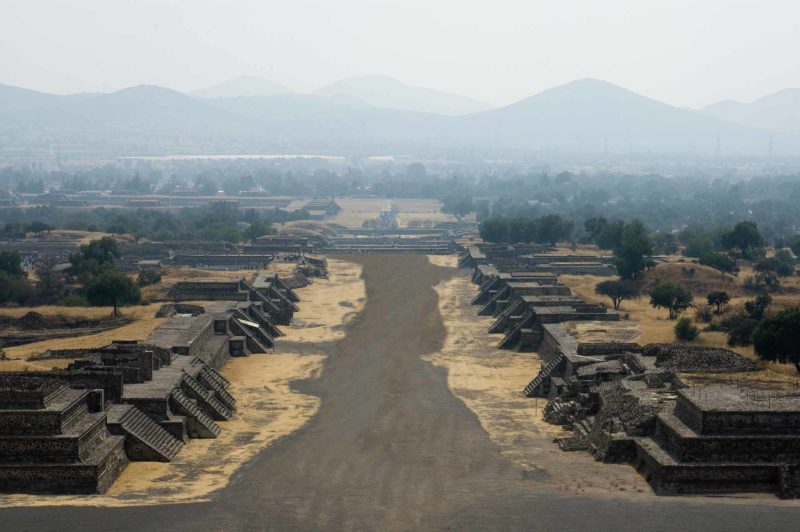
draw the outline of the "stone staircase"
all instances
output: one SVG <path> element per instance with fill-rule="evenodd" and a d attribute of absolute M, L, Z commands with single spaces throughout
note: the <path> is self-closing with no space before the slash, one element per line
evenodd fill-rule
<path fill-rule="evenodd" d="M 478 294 L 472 299 L 471 304 L 476 305 L 485 303 L 488 298 L 491 297 L 491 293 L 492 289 L 496 283 L 499 283 L 499 280 L 495 278 L 491 278 L 484 281 L 479 287 Z"/>
<path fill-rule="evenodd" d="M 188 374 L 184 374 L 181 381 L 182 385 L 185 389 L 181 391 L 189 397 L 197 401 L 211 418 L 217 421 L 224 421 L 230 419 L 233 415 L 233 411 L 216 398 L 213 392 L 208 390 Z"/>
<path fill-rule="evenodd" d="M 218 399 L 230 409 L 234 411 L 236 403 L 235 398 L 226 390 L 229 384 L 227 380 L 222 377 L 218 372 L 209 367 L 204 367 L 197 376 L 197 380 L 208 389 L 214 392 Z"/>
<path fill-rule="evenodd" d="M 498 343 L 497 347 L 500 349 L 508 349 L 517 347 L 520 339 L 522 329 L 530 326 L 535 319 L 535 312 L 530 308 L 522 317 L 517 324 L 515 324 L 502 340 Z"/>
<path fill-rule="evenodd" d="M 240 319 L 233 315 L 232 320 L 238 330 L 236 332 L 246 337 L 248 341 L 248 347 L 252 353 L 265 353 L 269 351 L 271 347 L 264 344 L 247 325 L 243 323 Z"/>
<path fill-rule="evenodd" d="M 495 293 L 478 311 L 478 315 L 483 316 L 494 315 L 494 310 L 497 302 L 506 298 L 511 295 L 511 291 L 510 287 L 506 286 Z"/>
<path fill-rule="evenodd" d="M 524 393 L 526 397 L 532 397 L 536 396 L 537 391 L 542 384 L 552 375 L 565 359 L 564 355 L 559 352 L 554 359 L 541 368 L 539 373 L 536 376 L 524 389 Z"/>
<path fill-rule="evenodd" d="M 273 322 L 271 318 L 265 313 L 255 306 L 250 306 L 248 311 L 256 316 L 253 316 L 266 331 L 266 333 L 274 339 L 285 335 Z"/>
<path fill-rule="evenodd" d="M 274 338 L 265 332 L 261 328 L 260 323 L 258 328 L 254 330 L 251 329 L 251 332 L 260 340 L 263 345 L 270 347 L 274 347 Z M 253 322 L 253 320 L 250 316 L 240 309 L 236 309 L 235 314 L 237 316 L 242 320 L 250 321 Z"/>
<path fill-rule="evenodd" d="M 516 312 L 521 311 L 524 307 L 524 303 L 522 299 L 518 299 L 507 306 L 497 317 L 487 331 L 491 334 L 503 332 L 506 328 L 508 323 L 508 319 Z"/>
<path fill-rule="evenodd" d="M 137 460 L 169 462 L 175 458 L 185 444 L 174 437 L 156 422 L 134 405 L 116 405 L 109 410 L 109 426 L 118 425 L 126 437 L 126 451 L 130 460 Z M 140 449 L 139 446 L 144 446 L 146 450 Z"/>
<path fill-rule="evenodd" d="M 173 408 L 180 414 L 188 417 L 189 424 L 188 425 L 190 436 L 196 438 L 216 438 L 221 429 L 210 416 L 209 416 L 198 406 L 196 402 L 185 395 L 181 390 L 176 388 L 172 392 L 171 396 Z"/>

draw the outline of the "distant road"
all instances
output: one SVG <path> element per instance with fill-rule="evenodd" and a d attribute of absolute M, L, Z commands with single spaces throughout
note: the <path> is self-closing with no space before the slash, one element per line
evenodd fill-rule
<path fill-rule="evenodd" d="M 449 392 L 445 371 L 421 360 L 420 355 L 440 350 L 445 334 L 433 285 L 453 275 L 453 270 L 430 265 L 423 255 L 392 256 L 366 255 L 346 257 L 363 264 L 368 300 L 360 317 L 350 325 L 348 335 L 331 348 L 330 357 L 318 381 L 299 383 L 301 391 L 322 397 L 320 412 L 300 431 L 263 451 L 236 475 L 230 485 L 208 503 L 129 508 L 60 507 L 0 510 L 0 530 L 316 530 L 704 530 L 798 530 L 800 503 L 785 507 L 757 501 L 732 502 L 700 497 L 691 501 L 663 498 L 650 502 L 612 498 L 561 495 L 546 489 L 534 479 L 524 479 L 520 470 L 500 454 L 473 413 Z"/>

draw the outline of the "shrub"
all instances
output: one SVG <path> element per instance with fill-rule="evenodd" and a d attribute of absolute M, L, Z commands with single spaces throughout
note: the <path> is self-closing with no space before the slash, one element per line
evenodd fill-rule
<path fill-rule="evenodd" d="M 684 317 L 678 320 L 674 328 L 674 332 L 677 339 L 685 341 L 693 341 L 700 333 L 699 329 L 695 326 L 694 326 L 690 318 Z"/>
<path fill-rule="evenodd" d="M 738 317 L 730 320 L 726 320 L 725 325 L 728 331 L 728 337 L 727 344 L 732 347 L 735 346 L 749 346 L 752 342 L 752 336 L 753 332 L 759 323 L 759 320 L 745 317 Z"/>
<path fill-rule="evenodd" d="M 762 319 L 766 311 L 773 301 L 772 297 L 768 294 L 760 294 L 753 300 L 745 302 L 745 310 L 750 318 L 758 320 Z"/>
<path fill-rule="evenodd" d="M 161 273 L 159 270 L 149 269 L 144 270 L 140 271 L 137 280 L 137 284 L 141 287 L 150 285 L 155 284 L 161 281 Z"/>
<path fill-rule="evenodd" d="M 800 307 L 792 307 L 784 310 L 773 316 L 765 318 L 754 330 L 752 336 L 755 351 L 762 360 L 794 364 L 796 369 L 800 373 Z"/>
<path fill-rule="evenodd" d="M 713 311 L 711 305 L 701 305 L 696 308 L 695 313 L 696 318 L 700 321 L 704 323 L 711 323 L 713 316 Z"/>

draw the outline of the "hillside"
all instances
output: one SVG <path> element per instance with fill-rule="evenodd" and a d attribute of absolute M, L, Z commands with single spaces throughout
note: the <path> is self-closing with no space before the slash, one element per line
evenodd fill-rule
<path fill-rule="evenodd" d="M 553 88 L 505 107 L 462 118 L 460 132 L 471 136 L 474 141 L 486 141 L 496 145 L 589 152 L 603 152 L 606 148 L 612 152 L 637 152 L 645 151 L 683 153 L 713 153 L 718 137 L 726 153 L 764 153 L 769 135 L 759 130 L 729 123 L 689 110 L 677 108 L 640 95 L 605 81 L 584 79 Z"/>
<path fill-rule="evenodd" d="M 393 78 L 385 76 L 365 76 L 344 79 L 325 86 L 314 92 L 318 95 L 332 97 L 346 97 L 372 106 L 398 110 L 449 115 L 457 115 L 473 113 L 491 109 L 491 105 L 475 99 L 432 89 L 409 86 Z"/>
<path fill-rule="evenodd" d="M 704 114 L 721 119 L 767 130 L 776 133 L 800 135 L 800 88 L 788 88 L 781 91 L 768 95 L 749 103 L 734 101 L 724 101 L 709 105 L 701 110 Z"/>
<path fill-rule="evenodd" d="M 676 108 L 600 80 L 580 80 L 543 92 L 502 108 L 458 116 L 393 109 L 366 102 L 355 94 L 319 95 L 281 94 L 269 96 L 198 98 L 157 86 L 137 86 L 106 94 L 53 95 L 0 85 L 0 130 L 15 140 L 14 148 L 37 146 L 47 149 L 57 143 L 67 154 L 80 138 L 81 152 L 98 155 L 193 153 L 283 149 L 355 149 L 389 153 L 414 153 L 417 148 L 432 149 L 524 150 L 564 151 L 587 153 L 681 153 L 714 154 L 718 141 L 723 154 L 766 155 L 771 135 L 765 131 L 720 120 L 696 111 Z M 775 154 L 797 154 L 800 150 L 800 137 L 773 135 Z"/>

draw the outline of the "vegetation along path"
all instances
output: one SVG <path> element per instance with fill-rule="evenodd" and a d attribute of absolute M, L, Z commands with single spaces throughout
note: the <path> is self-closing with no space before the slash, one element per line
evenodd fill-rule
<path fill-rule="evenodd" d="M 243 529 L 314 530 L 422 530 L 465 529 L 565 530 L 583 528 L 593 522 L 596 528 L 718 530 L 763 528 L 788 529 L 796 527 L 796 508 L 762 501 L 722 502 L 700 498 L 690 500 L 665 498 L 629 501 L 619 497 L 564 496 L 524 474 L 500 454 L 472 412 L 448 390 L 445 371 L 422 360 L 421 356 L 439 350 L 446 334 L 437 305 L 435 284 L 456 274 L 456 270 L 431 265 L 424 256 L 359 256 L 353 259 L 363 263 L 368 299 L 361 316 L 350 324 L 346 337 L 330 347 L 330 357 L 319 379 L 298 383 L 298 389 L 321 397 L 321 410 L 304 428 L 263 451 L 237 474 L 229 486 L 206 503 L 122 508 L 80 508 L 62 507 L 0 509 L 3 530 L 38 529 L 239 530 Z"/>

